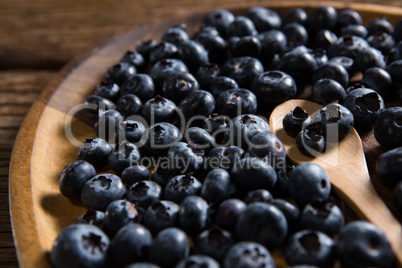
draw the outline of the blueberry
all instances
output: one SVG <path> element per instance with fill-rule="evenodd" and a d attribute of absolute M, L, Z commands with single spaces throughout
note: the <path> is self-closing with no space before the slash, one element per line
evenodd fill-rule
<path fill-rule="evenodd" d="M 366 130 L 371 129 L 377 116 L 384 108 L 384 102 L 381 96 L 375 91 L 371 89 L 365 88 L 358 88 L 348 93 L 342 105 L 352 112 L 354 119 L 354 125 L 357 129 L 362 130 Z"/>
<path fill-rule="evenodd" d="M 119 177 L 113 174 L 104 173 L 96 176 L 86 182 L 83 187 L 81 193 L 81 201 L 84 207 L 101 211 L 105 211 L 107 207 L 112 201 L 120 199 L 124 197 L 126 193 L 126 189 L 123 183 Z"/>
<path fill-rule="evenodd" d="M 152 204 L 160 199 L 162 194 L 162 187 L 155 182 L 147 180 L 143 180 L 145 181 L 140 181 L 133 184 L 127 191 L 126 197 L 128 201 L 134 203 L 138 207 L 142 207 L 140 208 L 146 209 Z"/>
<path fill-rule="evenodd" d="M 248 56 L 257 58 L 260 54 L 261 50 L 261 44 L 260 39 L 256 36 L 246 35 L 248 36 L 238 37 L 233 37 L 229 39 L 228 46 L 228 54 L 232 57 Z"/>
<path fill-rule="evenodd" d="M 183 24 L 176 26 L 170 28 L 166 31 L 162 37 L 162 42 L 169 42 L 177 45 L 182 42 L 189 40 L 189 37 L 186 31 L 186 29 L 187 25 Z"/>
<path fill-rule="evenodd" d="M 236 57 L 229 59 L 222 65 L 220 75 L 229 77 L 233 79 L 237 82 L 238 86 L 242 88 L 248 88 L 255 77 L 261 74 L 265 70 L 262 64 L 257 58 L 246 56 Z"/>
<path fill-rule="evenodd" d="M 302 129 L 303 124 L 307 125 L 311 122 L 311 118 L 309 114 L 304 110 L 301 107 L 297 106 L 297 107 L 287 114 L 285 116 L 283 119 L 283 127 L 287 134 L 295 138 L 297 135 Z"/>
<path fill-rule="evenodd" d="M 364 73 L 363 72 L 362 82 L 366 87 L 374 90 L 380 94 L 383 98 L 388 99 L 395 97 L 396 93 L 392 85 L 392 80 L 391 76 L 387 71 L 382 68 L 378 67 L 373 67 L 366 69 Z"/>
<path fill-rule="evenodd" d="M 145 143 L 142 148 L 147 155 L 154 156 L 161 156 L 166 155 L 170 147 L 174 144 L 178 142 L 182 139 L 182 135 L 178 128 L 171 124 L 163 122 L 164 123 L 157 123 L 151 126 L 145 131 L 143 135 L 145 139 Z"/>
<path fill-rule="evenodd" d="M 352 77 L 356 70 L 355 61 L 351 58 L 343 56 L 338 56 L 330 59 L 329 58 L 329 62 L 333 62 L 341 65 L 346 69 L 349 75 L 349 77 Z"/>
<path fill-rule="evenodd" d="M 148 100 L 143 106 L 141 110 L 141 115 L 151 124 L 162 122 L 173 123 L 177 116 L 177 108 L 174 102 L 166 98 L 164 98 L 158 95 L 153 98 Z"/>
<path fill-rule="evenodd" d="M 331 103 L 318 111 L 313 117 L 312 120 L 313 123 L 319 122 L 324 133 L 327 142 L 337 142 L 345 137 L 349 132 L 352 128 L 354 124 L 354 120 L 353 115 L 348 109 L 341 105 L 336 103 Z M 334 132 L 337 132 L 338 137 L 334 136 Z"/>
<path fill-rule="evenodd" d="M 189 128 L 188 128 L 184 136 L 187 143 L 192 145 L 198 149 L 205 150 L 211 149 L 216 143 L 215 138 L 209 133 L 205 129 L 197 127 L 191 127 Z"/>
<path fill-rule="evenodd" d="M 227 129 L 231 123 L 231 121 L 230 117 L 224 115 L 216 114 L 218 113 L 213 113 L 206 118 L 202 124 L 202 128 L 206 130 L 207 132 L 211 134 L 217 143 L 221 143 L 222 142 L 224 137 L 224 133 Z"/>
<path fill-rule="evenodd" d="M 132 115 L 139 113 L 141 109 L 142 105 L 142 101 L 136 95 L 132 94 L 126 94 L 119 98 L 116 104 L 116 109 L 121 115 L 126 117 Z"/>
<path fill-rule="evenodd" d="M 183 99 L 179 105 L 179 107 L 185 117 L 185 118 L 189 119 L 194 116 L 202 116 L 206 117 L 210 115 L 214 111 L 216 104 L 215 100 L 211 93 L 203 90 L 194 91 L 184 99 Z"/>
<path fill-rule="evenodd" d="M 205 64 L 209 62 L 209 58 L 207 50 L 199 43 L 193 40 L 187 40 L 178 44 L 178 51 L 179 57 L 187 66 L 192 73 L 196 73 L 199 68 Z"/>
<path fill-rule="evenodd" d="M 220 266 L 218 262 L 212 258 L 204 255 L 191 255 L 179 262 L 175 267 L 176 268 L 185 268 L 189 267 L 196 268 L 219 268 Z"/>
<path fill-rule="evenodd" d="M 121 62 L 109 68 L 106 74 L 106 79 L 111 81 L 115 83 L 120 86 L 129 78 L 137 73 L 135 66 L 129 63 L 125 62 Z"/>
<path fill-rule="evenodd" d="M 284 215 L 288 224 L 288 233 L 290 233 L 299 228 L 300 211 L 298 207 L 287 201 L 283 199 L 273 199 L 270 203 L 279 209 Z"/>
<path fill-rule="evenodd" d="M 291 197 L 295 200 L 297 204 L 304 205 L 313 201 L 320 200 L 326 200 L 329 196 L 331 189 L 331 184 L 328 175 L 324 169 L 318 165 L 314 163 L 306 162 L 298 166 L 294 169 L 290 175 L 289 180 L 289 190 Z"/>
<path fill-rule="evenodd" d="M 142 136 L 146 129 L 143 123 L 139 121 L 131 120 L 126 120 L 121 123 L 118 130 L 119 136 L 117 140 L 118 141 L 123 141 L 125 140 L 131 143 L 136 143 L 140 141 L 142 137 Z"/>
<path fill-rule="evenodd" d="M 105 216 L 104 212 L 91 209 L 89 209 L 84 213 L 80 215 L 77 219 L 76 223 L 79 224 L 88 224 L 95 225 L 102 229 L 104 228 L 104 220 Z"/>
<path fill-rule="evenodd" d="M 146 61 L 145 60 L 142 54 L 137 51 L 127 50 L 123 55 L 121 59 L 120 58 L 120 62 L 126 62 L 136 67 L 137 71 L 141 72 L 145 70 Z"/>
<path fill-rule="evenodd" d="M 249 90 L 241 88 L 236 89 L 229 89 L 224 91 L 220 93 L 216 101 L 217 107 L 218 112 L 223 115 L 226 115 L 230 117 L 235 117 L 242 114 L 254 114 L 257 110 L 257 99 L 254 93 Z"/>
<path fill-rule="evenodd" d="M 178 48 L 175 44 L 168 42 L 162 41 L 151 49 L 150 51 L 149 58 L 149 62 L 153 65 L 156 63 L 161 60 L 174 58 L 178 58 Z"/>
<path fill-rule="evenodd" d="M 331 236 L 338 234 L 344 225 L 345 221 L 343 214 L 339 207 L 330 201 L 324 201 L 322 202 L 314 202 L 306 205 L 303 210 L 301 214 L 300 222 L 301 228 L 307 229 L 311 229 L 319 231 Z"/>
<path fill-rule="evenodd" d="M 238 240 L 243 241 L 253 241 L 261 244 L 269 248 L 274 248 L 280 245 L 284 242 L 288 231 L 288 227 L 286 219 L 283 213 L 273 205 L 266 203 L 256 202 L 248 205 L 237 221 L 236 229 L 235 233 Z"/>
<path fill-rule="evenodd" d="M 346 92 L 344 88 L 341 84 L 334 80 L 327 78 L 322 78 L 314 83 L 311 94 L 314 100 L 315 101 L 323 105 L 326 105 L 330 103 L 337 102 L 341 102 L 345 99 L 346 95 Z"/>
<path fill-rule="evenodd" d="M 270 203 L 273 199 L 273 198 L 272 194 L 268 191 L 264 189 L 259 189 L 257 190 L 249 191 L 244 199 L 244 202 L 248 204 L 256 202 L 263 202 Z"/>
<path fill-rule="evenodd" d="M 347 224 L 340 233 L 337 240 L 337 248 L 338 256 L 342 265 L 346 267 L 389 267 L 393 266 L 394 256 L 388 239 L 380 229 L 371 223 L 363 221 L 356 221 Z"/>
<path fill-rule="evenodd" d="M 294 23 L 289 23 L 283 26 L 282 29 L 283 33 L 287 36 L 288 47 L 292 48 L 301 45 L 306 45 L 309 37 L 306 28 L 302 25 L 298 23 L 292 22 Z"/>
<path fill-rule="evenodd" d="M 392 35 L 382 32 L 376 32 L 368 37 L 367 40 L 371 47 L 373 47 L 379 50 L 385 56 L 389 55 L 392 51 L 396 44 L 392 36 Z"/>
<path fill-rule="evenodd" d="M 152 243 L 152 236 L 150 232 L 143 226 L 139 224 L 135 223 L 128 223 L 120 229 L 112 240 L 111 245 L 111 251 L 116 262 L 121 265 L 126 264 L 137 262 L 143 260 L 147 260 L 149 251 Z"/>
<path fill-rule="evenodd" d="M 217 9 L 213 11 L 212 11 L 205 16 L 202 22 L 203 27 L 204 26 L 212 26 L 216 28 L 219 32 L 221 36 L 225 37 L 227 33 L 229 25 L 234 21 L 235 17 L 231 12 L 225 9 Z"/>
<path fill-rule="evenodd" d="M 120 86 L 115 83 L 111 81 L 103 81 L 98 85 L 96 86 L 95 91 L 95 95 L 108 99 L 114 102 L 120 97 Z"/>
<path fill-rule="evenodd" d="M 138 163 L 140 159 L 140 154 L 136 146 L 133 144 L 126 141 L 124 141 L 117 144 L 116 145 L 115 149 L 110 152 L 108 156 L 108 164 L 111 169 L 115 172 L 119 174 L 121 174 L 122 173 L 124 169 Z"/>
<path fill-rule="evenodd" d="M 313 84 L 314 84 L 319 80 L 326 78 L 329 79 L 334 80 L 340 84 L 343 88 L 346 88 L 349 82 L 349 74 L 348 72 L 343 65 L 339 64 L 335 62 L 329 62 L 322 65 L 316 69 L 313 75 L 312 80 Z"/>
<path fill-rule="evenodd" d="M 83 160 L 79 160 L 66 166 L 61 173 L 59 177 L 59 184 L 60 192 L 65 196 L 69 198 L 79 198 L 81 194 L 81 190 L 86 181 L 87 181 L 96 175 L 96 171 L 94 167 L 89 163 Z"/>
<path fill-rule="evenodd" d="M 204 254 L 213 258 L 218 261 L 222 261 L 228 250 L 234 243 L 234 239 L 231 233 L 220 228 L 215 226 L 214 226 L 199 234 L 196 240 L 195 245 L 195 252 L 200 254 Z"/>
<path fill-rule="evenodd" d="M 214 169 L 209 171 L 203 183 L 201 190 L 201 196 L 209 203 L 214 203 L 218 204 L 225 200 L 229 197 L 229 191 L 231 183 L 229 174 L 226 170 L 222 169 Z"/>
<path fill-rule="evenodd" d="M 399 211 L 402 211 L 402 183 L 400 182 L 394 187 L 393 192 L 393 200 L 396 206 Z"/>
<path fill-rule="evenodd" d="M 278 29 L 280 28 L 282 23 L 281 18 L 275 11 L 264 7 L 253 7 L 248 10 L 246 16 L 251 19 L 255 27 L 258 32 L 263 32 L 274 29 Z"/>
<path fill-rule="evenodd" d="M 389 34 L 393 34 L 394 30 L 394 28 L 393 26 L 387 19 L 383 18 L 377 18 L 369 23 L 368 29 L 369 35 L 370 35 L 377 32 L 384 32 Z"/>
<path fill-rule="evenodd" d="M 276 267 L 275 263 L 273 258 L 267 249 L 262 245 L 258 243 L 252 242 L 238 242 L 230 248 L 224 259 L 223 264 L 223 268 L 240 268 L 244 267 L 255 268 L 261 267 L 272 268 Z"/>
<path fill-rule="evenodd" d="M 343 36 L 338 38 L 337 42 L 329 46 L 328 51 L 328 56 L 331 58 L 338 56 L 345 56 L 354 59 L 356 59 L 357 53 L 363 48 L 369 47 L 369 45 L 367 41 L 363 38 L 358 36 L 352 35 L 345 35 Z"/>
<path fill-rule="evenodd" d="M 326 50 L 324 50 L 324 49 L 319 47 L 314 50 L 310 49 L 309 48 L 307 52 L 311 54 L 314 58 L 316 60 L 317 64 L 318 67 L 323 65 L 329 61 Z M 300 45 L 299 47 L 301 47 Z"/>
<path fill-rule="evenodd" d="M 200 43 L 208 52 L 208 58 L 215 63 L 220 64 L 224 62 L 227 58 L 226 45 L 226 41 L 219 34 L 219 33 L 214 34 L 204 31 L 206 32 L 200 32 L 195 36 L 194 40 Z M 216 28 L 212 28 L 215 29 L 216 32 Z"/>
<path fill-rule="evenodd" d="M 336 25 L 338 29 L 340 29 L 349 25 L 359 25 L 363 24 L 363 20 L 361 16 L 357 11 L 350 9 L 346 8 L 348 9 L 343 9 L 338 15 Z"/>
<path fill-rule="evenodd" d="M 133 94 L 137 96 L 143 102 L 145 102 L 153 96 L 155 91 L 155 87 L 154 82 L 151 77 L 147 74 L 141 74 L 143 73 L 134 75 L 125 81 L 122 85 L 120 90 L 122 96 L 129 94 Z"/>
<path fill-rule="evenodd" d="M 381 154 L 377 160 L 376 167 L 378 177 L 382 180 L 390 184 L 394 184 L 402 180 L 402 166 L 398 163 L 402 163 L 402 147 L 399 147 Z"/>
<path fill-rule="evenodd" d="M 100 114 L 98 121 L 94 124 L 94 129 L 100 138 L 104 139 L 112 143 L 115 141 L 119 126 L 122 121 L 123 123 L 123 117 L 118 111 L 114 110 L 108 110 Z"/>
<path fill-rule="evenodd" d="M 209 87 L 209 92 L 215 97 L 219 96 L 222 92 L 231 89 L 237 89 L 239 88 L 237 83 L 234 79 L 224 76 L 216 76 L 211 79 Z"/>
<path fill-rule="evenodd" d="M 158 45 L 158 41 L 157 41 L 154 39 L 148 39 L 150 40 L 140 41 L 138 44 L 136 48 L 137 52 L 139 52 L 142 56 L 143 54 L 144 59 L 148 61 L 150 52 L 152 48 Z"/>
<path fill-rule="evenodd" d="M 207 202 L 201 197 L 197 196 L 186 196 L 180 204 L 179 219 L 181 229 L 191 236 L 196 236 L 206 228 L 208 223 L 208 211 L 209 207 Z"/>
<path fill-rule="evenodd" d="M 273 103 L 275 104 L 283 102 L 296 95 L 297 89 L 296 84 L 293 78 L 289 75 L 283 72 L 274 70 L 276 71 L 269 71 L 265 72 L 254 78 L 250 87 L 251 91 L 255 93 L 258 99 L 266 103 Z"/>
<path fill-rule="evenodd" d="M 274 196 L 281 197 L 288 197 L 290 196 L 289 191 L 289 177 L 291 173 L 295 167 L 294 165 L 290 163 L 286 163 L 285 167 L 281 169 L 277 172 L 277 181 L 272 192 Z"/>
<path fill-rule="evenodd" d="M 94 166 L 98 171 L 105 168 L 107 165 L 107 159 L 109 154 L 113 149 L 109 143 L 103 139 L 97 138 L 87 138 L 82 144 L 78 151 L 78 157 L 77 155 L 78 160 L 83 160 L 88 162 Z"/>
<path fill-rule="evenodd" d="M 260 133 L 270 133 L 270 128 L 267 122 L 262 118 L 258 116 L 251 114 L 242 114 L 232 119 L 232 123 L 230 131 L 225 132 L 225 140 L 232 144 L 240 147 L 244 149 L 247 149 L 251 143 L 252 138 L 256 135 Z"/>
<path fill-rule="evenodd" d="M 197 81 L 194 76 L 189 73 L 181 72 L 177 72 L 169 75 L 164 81 L 162 90 L 165 97 L 170 99 L 177 103 L 178 103 L 185 98 L 195 90 L 199 90 L 199 85 Z"/>
<path fill-rule="evenodd" d="M 167 228 L 172 227 L 178 226 L 179 222 L 179 213 L 180 207 L 175 203 L 171 201 L 161 200 L 162 201 L 157 201 L 150 205 L 144 215 L 143 224 L 154 234 L 156 234 L 163 230 Z"/>
<path fill-rule="evenodd" d="M 95 267 L 93 268 L 108 267 L 110 260 L 109 251 L 110 245 L 110 241 L 108 237 L 101 229 L 94 225 L 82 224 L 72 224 L 61 231 L 54 243 L 50 255 L 50 259 L 52 266 L 57 268 L 78 267 Z"/>
<path fill-rule="evenodd" d="M 296 50 L 294 51 L 290 51 L 284 54 L 281 58 L 277 69 L 293 77 L 297 83 L 297 88 L 303 88 L 305 83 L 310 81 L 311 76 L 312 77 L 313 73 L 317 68 L 317 62 L 313 55 L 307 52 L 301 52 Z"/>
<path fill-rule="evenodd" d="M 150 255 L 150 260 L 155 263 L 163 267 L 169 268 L 173 268 L 178 262 L 189 255 L 190 248 L 187 236 L 184 232 L 177 228 L 168 228 L 161 231 L 156 237 L 151 246 Z"/>
<path fill-rule="evenodd" d="M 306 25 L 306 24 L 308 17 L 308 16 L 305 10 L 301 8 L 292 8 L 283 16 L 282 23 L 283 21 L 283 25 L 294 22 L 299 23 L 302 25 Z"/>
<path fill-rule="evenodd" d="M 193 195 L 197 195 L 200 193 L 202 185 L 200 181 L 199 181 L 194 177 L 189 174 L 186 175 L 179 175 L 172 178 L 167 184 L 164 190 L 164 198 L 174 202 L 180 204 L 183 199 L 189 196 Z"/>
<path fill-rule="evenodd" d="M 325 234 L 318 231 L 310 230 L 303 230 L 296 233 L 290 237 L 286 245 L 285 250 L 285 256 L 286 260 L 289 265 L 313 265 L 319 267 L 332 267 L 336 259 L 336 246 L 334 241 L 330 237 Z"/>
<path fill-rule="evenodd" d="M 227 199 L 221 203 L 218 208 L 215 215 L 215 223 L 222 228 L 226 230 L 233 231 L 235 228 L 238 219 L 245 209 L 246 208 L 246 204 L 242 201 L 238 199 Z"/>
<path fill-rule="evenodd" d="M 286 50 L 287 46 L 287 40 L 286 36 L 282 31 L 278 30 L 271 30 L 264 32 L 260 33 L 257 35 L 260 40 L 261 46 L 261 51 L 259 59 L 265 64 L 270 63 L 276 54 L 281 54 Z"/>
<path fill-rule="evenodd" d="M 399 59 L 394 61 L 388 66 L 387 70 L 390 75 L 391 75 L 392 81 L 394 86 L 398 88 L 402 86 L 402 78 L 400 75 L 400 74 L 402 70 L 402 59 Z"/>
<path fill-rule="evenodd" d="M 196 74 L 196 77 L 199 84 L 201 88 L 206 89 L 207 89 L 211 86 L 213 78 L 219 75 L 220 69 L 218 65 L 214 63 L 206 63 L 199 68 Z M 196 88 L 199 89 L 199 88 L 200 87 Z"/>
<path fill-rule="evenodd" d="M 379 114 L 375 121 L 374 126 L 374 136 L 381 146 L 388 149 L 391 149 L 402 146 L 402 107 L 392 107 L 386 109 Z"/>
<path fill-rule="evenodd" d="M 121 178 L 124 183 L 128 186 L 130 186 L 137 182 L 145 180 L 148 180 L 150 176 L 150 173 L 147 167 L 140 165 L 133 165 L 123 170 Z"/>
<path fill-rule="evenodd" d="M 303 128 L 296 137 L 296 146 L 302 154 L 313 158 L 324 151 L 325 147 L 325 143 L 326 141 L 324 135 L 323 125 L 319 122 L 315 122 L 303 127 Z"/>
<path fill-rule="evenodd" d="M 226 33 L 226 37 L 228 38 L 236 36 L 240 37 L 245 36 L 252 35 L 256 35 L 257 31 L 253 22 L 250 18 L 243 16 L 238 16 L 234 18 L 234 19 L 230 24 L 227 29 Z"/>
<path fill-rule="evenodd" d="M 330 6 L 323 5 L 318 7 L 309 15 L 308 21 L 308 25 L 309 29 L 313 35 L 319 30 L 323 29 L 327 29 L 332 30 L 335 28 L 337 20 L 338 17 L 337 12 L 334 7 Z"/>
<path fill-rule="evenodd" d="M 86 109 L 85 110 L 87 114 L 88 119 L 93 122 L 97 120 L 100 114 L 108 110 L 114 110 L 116 107 L 114 103 L 110 100 L 99 96 L 97 95 L 91 95 L 85 100 L 84 105 Z"/>
<path fill-rule="evenodd" d="M 174 177 L 178 175 L 179 175 L 179 171 L 172 169 L 167 168 L 163 168 L 159 166 L 152 174 L 151 176 L 151 180 L 157 183 L 163 187 L 165 187 L 169 180 Z"/>
<path fill-rule="evenodd" d="M 368 35 L 368 31 L 366 27 L 362 25 L 352 24 L 353 25 L 349 25 L 341 29 L 341 35 L 344 36 L 350 35 L 353 36 L 357 36 L 362 38 L 366 38 Z"/>
<path fill-rule="evenodd" d="M 116 234 L 119 229 L 131 222 L 137 222 L 139 217 L 135 204 L 131 203 L 130 201 L 124 200 L 113 200 L 107 207 L 105 213 L 105 217 L 104 221 L 107 232 L 112 235 Z"/>
<path fill-rule="evenodd" d="M 188 69 L 184 62 L 178 59 L 165 59 L 157 62 L 153 65 L 150 71 L 150 75 L 152 78 L 154 82 L 155 86 L 155 90 L 158 91 L 162 90 L 164 79 L 172 73 L 179 72 L 188 72 Z"/>
<path fill-rule="evenodd" d="M 383 55 L 379 50 L 373 47 L 362 48 L 357 54 L 356 57 L 356 65 L 358 69 L 362 72 L 363 72 L 369 68 L 374 67 L 386 68 L 385 67 L 386 65 L 384 56 Z"/>
<path fill-rule="evenodd" d="M 267 161 L 272 167 L 278 170 L 284 167 L 286 163 L 286 153 L 285 148 L 281 141 L 276 136 L 271 133 L 266 133 L 262 132 L 264 133 L 259 133 L 252 137 L 249 144 L 248 149 L 250 156 L 255 156 L 262 159 Z"/>
<path fill-rule="evenodd" d="M 181 173 L 184 173 L 201 169 L 203 165 L 202 151 L 197 150 L 197 148 L 191 144 L 188 144 L 183 142 L 179 142 L 170 147 L 168 154 L 168 160 L 171 168 L 181 170 Z"/>

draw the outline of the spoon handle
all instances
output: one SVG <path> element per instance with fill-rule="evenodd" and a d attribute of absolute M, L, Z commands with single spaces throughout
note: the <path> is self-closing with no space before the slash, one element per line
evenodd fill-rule
<path fill-rule="evenodd" d="M 356 168 L 340 169 L 332 169 L 327 171 L 331 179 L 332 184 L 335 188 L 336 193 L 349 205 L 358 216 L 371 222 L 382 230 L 390 241 L 392 248 L 400 266 L 402 266 L 402 227 L 399 221 L 394 217 L 389 209 L 377 193 L 373 185 L 372 185 L 366 165 L 357 164 Z"/>

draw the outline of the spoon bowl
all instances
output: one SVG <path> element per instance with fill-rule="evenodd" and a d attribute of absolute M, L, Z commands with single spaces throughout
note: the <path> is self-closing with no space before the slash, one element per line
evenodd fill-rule
<path fill-rule="evenodd" d="M 402 227 L 379 196 L 373 186 L 371 182 L 363 150 L 362 142 L 356 130 L 353 127 L 346 136 L 338 143 L 330 144 L 331 148 L 327 149 L 325 153 L 315 153 L 315 158 L 309 157 L 302 154 L 296 146 L 295 139 L 287 134 L 284 129 L 282 123 L 284 116 L 298 106 L 305 110 L 308 114 L 312 115 L 324 106 L 305 100 L 294 99 L 285 102 L 277 106 L 273 111 L 270 117 L 269 122 L 271 132 L 281 140 L 286 150 L 287 155 L 292 162 L 297 165 L 307 162 L 315 163 L 321 166 L 328 174 L 334 190 L 339 197 L 347 203 L 360 218 L 370 221 L 381 229 L 388 238 L 390 242 L 396 257 L 400 265 L 402 265 Z"/>

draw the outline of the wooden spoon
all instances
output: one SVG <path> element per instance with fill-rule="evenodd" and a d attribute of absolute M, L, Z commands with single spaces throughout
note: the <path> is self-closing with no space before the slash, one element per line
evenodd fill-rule
<path fill-rule="evenodd" d="M 346 137 L 334 146 L 327 153 L 318 155 L 316 158 L 311 158 L 300 153 L 295 144 L 295 139 L 290 136 L 284 131 L 282 121 L 284 116 L 298 106 L 302 108 L 312 115 L 323 106 L 310 101 L 293 99 L 285 102 L 275 108 L 270 117 L 269 123 L 272 133 L 278 137 L 284 145 L 289 158 L 297 165 L 307 162 L 312 162 L 317 164 L 326 170 L 336 194 L 346 202 L 360 218 L 370 221 L 381 229 L 385 233 L 389 240 L 400 265 L 402 265 L 402 229 L 398 220 L 396 220 L 386 205 L 378 195 L 371 182 L 366 163 L 361 140 L 354 127 Z"/>

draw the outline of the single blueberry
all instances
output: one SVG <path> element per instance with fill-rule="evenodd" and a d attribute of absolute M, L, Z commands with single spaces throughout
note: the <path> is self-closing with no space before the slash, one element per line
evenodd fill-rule
<path fill-rule="evenodd" d="M 83 160 L 79 160 L 66 166 L 61 173 L 59 177 L 59 184 L 60 192 L 65 196 L 69 198 L 79 198 L 81 194 L 81 190 L 84 184 L 90 179 L 96 175 L 96 171 L 94 167 L 89 163 Z"/>

